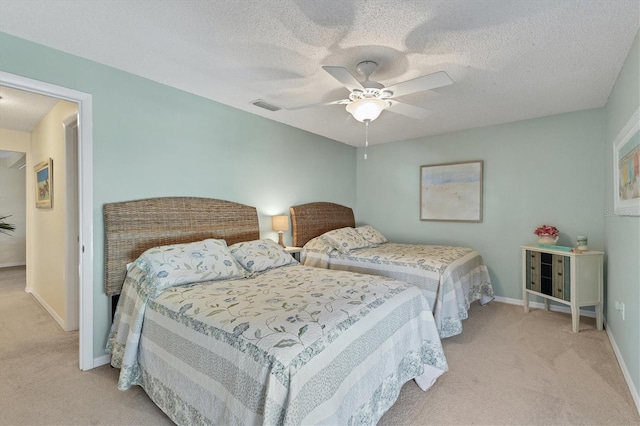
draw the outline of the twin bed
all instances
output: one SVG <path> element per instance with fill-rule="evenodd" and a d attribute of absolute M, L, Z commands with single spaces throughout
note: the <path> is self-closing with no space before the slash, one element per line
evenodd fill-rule
<path fill-rule="evenodd" d="M 482 304 L 488 303 L 494 297 L 488 270 L 480 254 L 472 248 L 444 246 L 389 243 L 384 236 L 370 226 L 355 227 L 355 218 L 351 208 L 332 203 L 318 202 L 290 207 L 294 246 L 302 247 L 301 258 L 302 263 L 309 266 L 385 276 L 413 284 L 422 290 L 430 305 L 441 339 L 462 333 L 462 321 L 467 318 L 470 304 L 477 300 Z"/>
<path fill-rule="evenodd" d="M 156 404 L 177 424 L 375 424 L 395 401 L 403 384 L 412 379 L 425 391 L 448 368 L 431 308 L 421 290 L 410 284 L 386 277 L 302 266 L 272 241 L 259 239 L 257 211 L 252 207 L 221 200 L 185 197 L 172 197 L 105 204 L 105 230 L 106 294 L 120 296 L 108 342 L 113 366 L 120 368 L 119 389 L 140 384 Z"/>

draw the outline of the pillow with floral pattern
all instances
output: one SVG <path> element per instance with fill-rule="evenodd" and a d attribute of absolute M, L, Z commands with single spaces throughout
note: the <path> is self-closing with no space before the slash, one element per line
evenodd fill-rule
<path fill-rule="evenodd" d="M 327 232 L 322 235 L 334 248 L 344 254 L 349 253 L 351 250 L 369 246 L 369 242 L 362 237 L 354 228 L 346 227 Z"/>
<path fill-rule="evenodd" d="M 278 244 L 270 239 L 259 240 L 237 243 L 229 247 L 231 253 L 238 262 L 247 270 L 251 272 L 261 272 L 270 269 L 292 264 L 299 263 Z"/>
<path fill-rule="evenodd" d="M 387 243 L 388 241 L 385 236 L 372 226 L 370 225 L 363 225 L 365 226 L 356 227 L 355 230 L 357 232 L 366 240 L 371 244 L 380 244 Z"/>
<path fill-rule="evenodd" d="M 323 253 L 327 254 L 335 250 L 332 244 L 322 235 L 309 240 L 303 247 L 303 251 L 315 252 L 319 253 Z"/>
<path fill-rule="evenodd" d="M 163 246 L 152 248 L 146 251 L 135 261 L 136 265 L 146 273 L 146 291 L 150 297 L 155 297 L 168 288 L 180 285 L 209 281 L 242 278 L 248 276 L 247 272 L 235 259 L 230 253 L 225 240 L 209 239 L 201 241 L 190 243 Z"/>

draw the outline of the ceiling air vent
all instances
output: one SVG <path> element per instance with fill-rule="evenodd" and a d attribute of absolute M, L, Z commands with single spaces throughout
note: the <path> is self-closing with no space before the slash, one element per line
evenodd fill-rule
<path fill-rule="evenodd" d="M 268 103 L 261 99 L 260 99 L 253 101 L 252 104 L 258 107 L 266 109 L 270 111 L 277 111 L 281 109 L 281 108 L 275 105 Z"/>

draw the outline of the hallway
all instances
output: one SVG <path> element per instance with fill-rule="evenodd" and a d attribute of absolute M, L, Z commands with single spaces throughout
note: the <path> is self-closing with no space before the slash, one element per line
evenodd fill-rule
<path fill-rule="evenodd" d="M 137 387 L 125 392 L 116 389 L 118 370 L 104 366 L 82 373 L 78 367 L 78 331 L 64 332 L 60 327 L 29 293 L 25 292 L 25 267 L 0 268 L 0 425 L 73 424 L 151 424 L 155 425 L 172 424 L 166 417 L 149 399 L 141 388 Z"/>

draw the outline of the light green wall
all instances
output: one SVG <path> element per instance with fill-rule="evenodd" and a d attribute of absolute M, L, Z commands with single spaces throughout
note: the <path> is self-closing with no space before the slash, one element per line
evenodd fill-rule
<path fill-rule="evenodd" d="M 605 198 L 605 248 L 607 252 L 606 309 L 607 324 L 623 357 L 638 395 L 640 387 L 640 217 L 622 216 L 614 216 L 613 167 L 613 144 L 617 136 L 640 106 L 640 33 L 636 38 L 607 103 L 606 127 L 607 131 L 604 142 L 605 154 L 603 167 L 606 171 Z M 625 303 L 625 321 L 614 307 L 616 300 Z"/>
<path fill-rule="evenodd" d="M 148 197 L 182 195 L 220 198 L 256 206 L 259 214 L 262 237 L 277 238 L 270 228 L 269 215 L 287 213 L 289 206 L 323 199 L 355 207 L 355 148 L 222 105 L 218 103 L 80 58 L 0 33 L 0 70 L 89 93 L 93 95 L 94 264 L 94 358 L 102 356 L 109 325 L 108 303 L 103 291 L 103 229 L 102 207 L 104 203 Z M 284 239 L 290 243 L 290 232 Z"/>
<path fill-rule="evenodd" d="M 374 225 L 393 241 L 471 246 L 481 252 L 489 269 L 496 294 L 504 298 L 522 299 L 520 245 L 535 243 L 534 229 L 541 224 L 553 224 L 561 231 L 559 245 L 573 245 L 578 234 L 587 234 L 591 249 L 604 249 L 603 217 L 604 169 L 602 165 L 605 115 L 602 108 L 447 134 L 438 136 L 370 147 L 367 160 L 362 159 L 362 150 L 358 151 L 357 178 L 357 222 Z M 419 220 L 419 170 L 421 165 L 436 164 L 472 160 L 484 160 L 483 223 L 436 222 Z"/>

